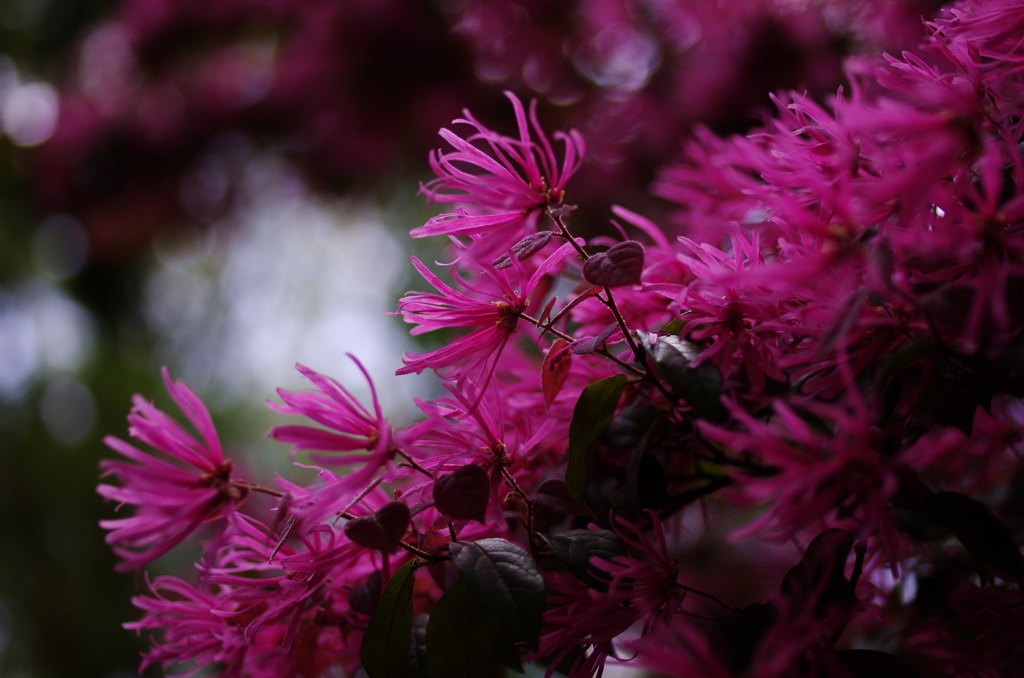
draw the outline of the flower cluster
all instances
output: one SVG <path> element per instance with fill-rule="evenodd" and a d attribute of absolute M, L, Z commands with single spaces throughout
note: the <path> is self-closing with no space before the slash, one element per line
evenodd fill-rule
<path fill-rule="evenodd" d="M 1024 154 L 1024 17 L 1019 2 L 969 0 L 932 20 L 922 54 L 850 65 L 851 92 L 840 92 L 830 111 L 801 94 L 777 93 L 778 114 L 747 136 L 724 139 L 698 130 L 678 163 L 662 171 L 655 192 L 680 205 L 675 238 L 638 213 L 616 207 L 618 238 L 573 235 L 565 193 L 586 148 L 577 132 L 562 134 L 559 154 L 529 109 L 510 93 L 520 136 L 501 136 L 466 113 L 469 137 L 441 130 L 454 151 L 438 151 L 430 159 L 437 176 L 422 192 L 456 207 L 413 231 L 414 236 L 448 235 L 454 256 L 446 278 L 414 257 L 412 264 L 436 292 L 408 292 L 396 311 L 417 333 L 451 330 L 446 346 L 406 358 L 400 374 L 434 370 L 448 394 L 418 404 L 425 418 L 406 428 L 391 427 L 376 401 L 365 407 L 338 382 L 300 366 L 313 390 L 281 393 L 274 410 L 316 423 L 278 426 L 270 434 L 321 465 L 318 481 L 305 487 L 279 477 L 274 488 L 234 477 L 204 408 L 185 386 L 167 383 L 203 443 L 139 398 L 129 430 L 163 457 L 110 438 L 109 445 L 133 462 L 104 462 L 122 486 L 100 485 L 103 496 L 138 506 L 134 517 L 104 522 L 127 570 L 139 568 L 183 541 L 201 522 L 217 522 L 217 537 L 206 545 L 197 583 L 161 576 L 136 601 L 145 616 L 128 627 L 155 632 L 143 664 L 217 666 L 221 676 L 321 676 L 333 665 L 374 678 L 407 675 L 491 675 L 534 659 L 571 678 L 601 676 L 606 663 L 631 661 L 671 676 L 807 676 L 914 675 L 913 665 L 943 675 L 1017 675 L 1024 643 L 1019 627 L 1024 564 L 1019 545 L 1021 443 L 1024 430 Z M 277 498 L 270 516 L 242 512 L 238 505 L 252 491 Z M 746 583 L 774 567 L 781 576 L 756 586 Z M 746 557 L 724 554 L 723 533 Z"/>

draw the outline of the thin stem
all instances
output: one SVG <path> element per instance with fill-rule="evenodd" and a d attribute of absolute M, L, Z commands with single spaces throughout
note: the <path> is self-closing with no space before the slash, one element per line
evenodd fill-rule
<path fill-rule="evenodd" d="M 561 216 L 559 215 L 552 215 L 549 211 L 549 216 L 553 219 L 558 226 L 561 236 L 565 238 L 568 242 L 572 244 L 574 248 L 577 252 L 586 262 L 590 257 L 582 247 L 569 232 Z"/>
<path fill-rule="evenodd" d="M 279 497 L 285 496 L 285 492 L 268 488 L 260 484 L 242 480 L 232 479 L 229 485 L 236 487 L 252 491 L 264 493 L 272 496 Z"/>
<path fill-rule="evenodd" d="M 713 595 L 681 584 L 677 584 L 681 589 L 687 592 L 704 597 L 711 600 L 732 613 L 737 609 L 725 603 Z"/>
<path fill-rule="evenodd" d="M 527 528 L 528 534 L 533 534 L 533 508 L 532 501 L 520 487 L 512 475 L 508 471 L 506 467 L 502 465 L 499 469 L 506 481 L 513 489 L 525 502 L 527 514 Z"/>
<path fill-rule="evenodd" d="M 430 478 L 433 478 L 433 474 L 422 466 L 410 455 L 400 448 L 393 448 L 395 452 L 403 458 L 409 466 L 424 474 Z"/>
<path fill-rule="evenodd" d="M 545 326 L 540 320 L 529 315 L 524 312 L 518 312 L 517 316 L 545 331 L 549 331 L 560 338 L 569 342 L 575 341 L 574 337 L 564 333 L 559 330 L 549 326 Z"/>
<path fill-rule="evenodd" d="M 648 375 L 644 372 L 623 361 L 610 353 L 607 349 L 598 349 L 596 353 L 615 363 L 626 370 L 641 378 L 647 379 Z M 546 327 L 537 319 L 525 313 L 519 313 L 517 316 L 536 326 L 546 330 L 550 331 L 557 336 L 569 342 L 576 341 L 573 337 L 554 328 Z"/>
<path fill-rule="evenodd" d="M 607 300 L 599 298 L 612 312 L 637 362 L 643 365 L 644 371 L 639 370 L 612 356 L 605 350 L 598 352 L 624 368 L 636 374 L 645 378 L 655 385 L 661 393 L 671 400 L 671 395 L 652 372 L 644 354 L 636 344 L 614 300 L 614 296 L 609 288 L 604 288 L 607 295 Z M 560 234 L 568 241 L 586 262 L 590 257 L 579 243 L 573 238 L 560 215 L 548 213 L 558 226 Z M 570 340 L 567 335 L 563 335 L 550 327 L 544 329 L 549 329 L 565 339 Z M 539 322 L 534 321 L 539 328 Z"/>
<path fill-rule="evenodd" d="M 646 365 L 645 357 L 636 344 L 615 302 L 614 297 L 610 288 L 605 287 L 604 289 L 607 296 L 607 301 L 598 297 L 612 312 L 627 342 L 637 361 Z"/>

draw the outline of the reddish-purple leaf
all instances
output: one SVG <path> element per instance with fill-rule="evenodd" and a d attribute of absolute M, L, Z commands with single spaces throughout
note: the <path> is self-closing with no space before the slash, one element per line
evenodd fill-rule
<path fill-rule="evenodd" d="M 613 323 L 596 337 L 584 339 L 574 344 L 571 350 L 574 355 L 587 355 L 592 354 L 601 347 L 607 339 L 618 327 L 617 323 Z"/>
<path fill-rule="evenodd" d="M 372 615 L 380 598 L 382 591 L 382 574 L 380 570 L 375 570 L 367 579 L 351 589 L 348 598 L 348 602 L 351 609 L 357 612 L 368 615 Z"/>
<path fill-rule="evenodd" d="M 531 499 L 535 504 L 554 512 L 569 515 L 589 515 L 572 497 L 565 482 L 561 479 L 549 479 L 541 484 Z"/>
<path fill-rule="evenodd" d="M 555 316 L 546 322 L 542 320 L 546 326 L 541 336 L 562 317 L 580 303 L 590 298 L 599 294 L 604 289 L 600 287 L 592 287 L 583 292 L 564 306 Z M 554 300 L 552 300 L 545 309 L 545 315 L 550 314 L 550 308 L 553 304 Z"/>
<path fill-rule="evenodd" d="M 438 510 L 449 517 L 459 519 L 471 519 L 483 522 L 490 495 L 490 481 L 487 471 L 474 463 L 459 468 L 450 474 L 443 475 L 434 483 L 433 498 Z"/>
<path fill-rule="evenodd" d="M 344 527 L 345 534 L 352 541 L 362 546 L 390 553 L 394 552 L 406 531 L 410 518 L 409 508 L 401 501 L 392 501 L 384 505 L 373 514 L 349 520 Z"/>
<path fill-rule="evenodd" d="M 545 358 L 542 368 L 541 383 L 546 405 L 549 409 L 569 376 L 571 364 L 572 352 L 563 350 L 569 343 L 563 339 L 557 339 L 553 343 Z"/>
<path fill-rule="evenodd" d="M 550 241 L 553 234 L 551 231 L 542 231 L 528 236 L 512 246 L 511 250 L 518 260 L 526 259 L 539 251 Z M 492 265 L 496 269 L 503 269 L 511 266 L 511 261 L 508 252 L 495 259 Z"/>
<path fill-rule="evenodd" d="M 583 266 L 583 276 L 589 283 L 603 287 L 615 287 L 640 284 L 644 261 L 644 246 L 636 241 L 627 241 L 617 244 L 606 251 L 590 257 Z"/>

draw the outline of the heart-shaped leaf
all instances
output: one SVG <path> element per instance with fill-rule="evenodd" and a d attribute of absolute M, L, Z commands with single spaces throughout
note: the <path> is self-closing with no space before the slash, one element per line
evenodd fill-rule
<path fill-rule="evenodd" d="M 477 520 L 483 522 L 490 496 L 490 482 L 488 474 L 483 468 L 475 464 L 468 464 L 438 478 L 433 487 L 433 499 L 439 511 L 452 518 Z"/>
<path fill-rule="evenodd" d="M 603 530 L 577 529 L 558 535 L 540 535 L 560 559 L 579 579 L 593 588 L 603 591 L 608 589 L 608 574 L 590 564 L 590 559 L 594 557 L 610 560 L 615 557 L 626 555 L 626 548 L 622 541 L 611 531 Z"/>
<path fill-rule="evenodd" d="M 542 231 L 528 236 L 512 246 L 511 250 L 518 260 L 523 260 L 539 251 L 551 240 L 553 233 L 550 231 Z M 495 269 L 509 268 L 512 264 L 508 252 L 495 259 L 492 264 Z"/>
<path fill-rule="evenodd" d="M 550 408 L 569 375 L 572 355 L 571 351 L 562 351 L 569 343 L 563 339 L 556 339 L 549 350 L 542 366 L 541 381 L 546 407 Z"/>
<path fill-rule="evenodd" d="M 396 572 L 389 583 L 364 633 L 360 653 L 360 659 L 369 678 L 392 678 L 403 675 L 407 664 L 407 657 L 412 637 L 413 619 L 412 601 L 414 577 L 411 560 Z"/>
<path fill-rule="evenodd" d="M 570 494 L 577 503 L 581 502 L 592 447 L 605 433 L 611 425 L 617 405 L 627 380 L 627 376 L 619 374 L 590 384 L 584 388 L 576 405 L 570 425 L 568 448 L 568 464 L 566 474 L 566 483 Z"/>
<path fill-rule="evenodd" d="M 606 251 L 592 256 L 586 261 L 583 267 L 583 276 L 589 283 L 603 287 L 615 287 L 640 284 L 644 261 L 644 247 L 640 242 L 630 240 L 615 245 Z"/>
<path fill-rule="evenodd" d="M 588 515 L 571 496 L 564 481 L 560 479 L 549 479 L 541 484 L 532 498 L 534 504 L 554 512 L 569 515 Z"/>
<path fill-rule="evenodd" d="M 382 575 L 381 571 L 376 570 L 364 581 L 351 589 L 348 598 L 348 602 L 351 609 L 362 614 L 373 615 L 381 595 Z"/>
<path fill-rule="evenodd" d="M 572 349 L 572 353 L 578 355 L 587 355 L 592 354 L 601 347 L 611 334 L 613 334 L 618 327 L 618 323 L 613 323 L 598 335 L 598 336 L 581 340 L 573 345 Z"/>
<path fill-rule="evenodd" d="M 352 541 L 362 546 L 392 554 L 397 548 L 407 528 L 410 518 L 409 508 L 402 502 L 392 500 L 370 515 L 349 520 L 344 527 L 345 534 Z"/>
<path fill-rule="evenodd" d="M 545 596 L 545 581 L 529 553 L 513 543 L 501 538 L 489 538 L 471 542 L 453 542 L 449 547 L 449 552 L 475 603 L 501 621 L 507 630 L 519 639 L 526 641 L 532 648 L 536 648 L 539 637 Z"/>

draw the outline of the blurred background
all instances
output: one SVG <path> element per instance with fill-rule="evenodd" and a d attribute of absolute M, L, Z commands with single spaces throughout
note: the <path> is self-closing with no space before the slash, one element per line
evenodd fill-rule
<path fill-rule="evenodd" d="M 437 130 L 468 108 L 484 123 L 510 134 L 515 130 L 503 89 L 538 100 L 546 129 L 577 127 L 590 145 L 587 163 L 568 188 L 576 230 L 604 229 L 613 203 L 671 223 L 670 211 L 647 194 L 647 186 L 698 123 L 721 133 L 743 133 L 769 109 L 768 92 L 794 87 L 826 101 L 842 83 L 846 58 L 913 48 L 939 3 L 928 0 L 90 0 L 0 0 L 0 676 L 110 678 L 135 675 L 143 641 L 119 626 L 138 617 L 129 600 L 138 589 L 133 575 L 117 575 L 97 521 L 114 513 L 95 493 L 103 435 L 127 436 L 125 419 L 133 392 L 170 407 L 157 373 L 162 364 L 197 390 L 213 410 L 226 450 L 264 481 L 289 467 L 285 447 L 263 438 L 276 417 L 263 405 L 277 387 L 298 388 L 295 361 L 339 378 L 359 394 L 367 391 L 344 352 L 353 352 L 367 365 L 396 424 L 416 417 L 410 398 L 434 393 L 431 378 L 393 378 L 404 350 L 415 350 L 401 321 L 385 314 L 412 281 L 407 256 L 438 257 L 442 243 L 410 241 L 406 233 L 437 211 L 417 195 L 419 183 L 430 179 L 426 153 L 438 145 Z M 183 567 L 196 555 L 186 549 L 151 568 L 157 574 Z"/>

